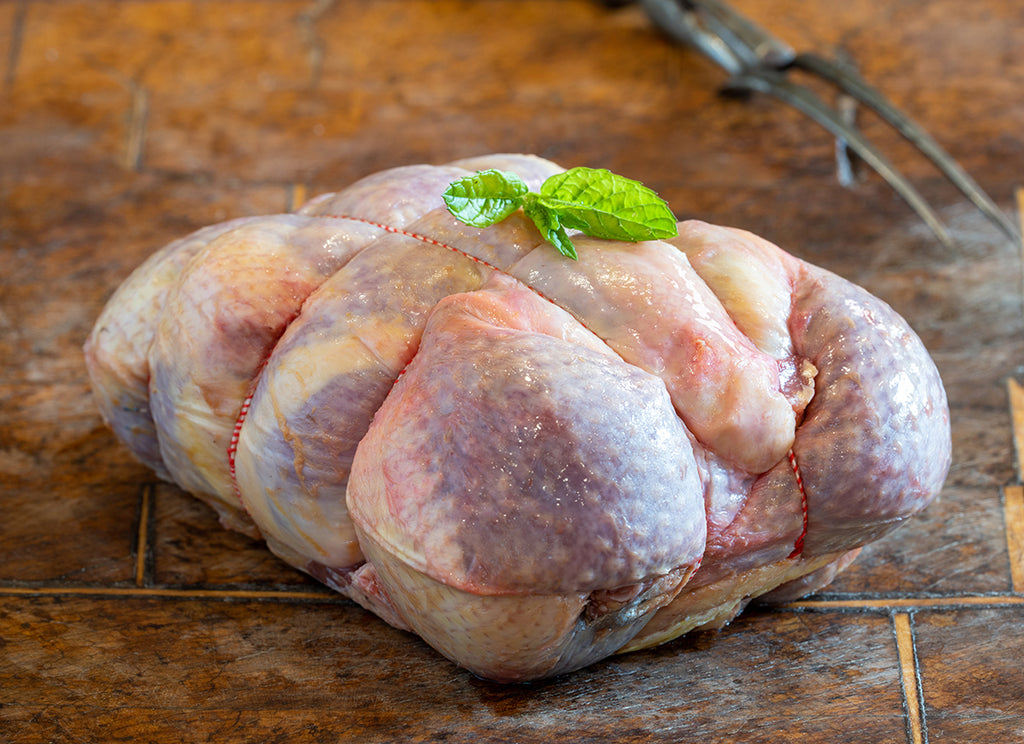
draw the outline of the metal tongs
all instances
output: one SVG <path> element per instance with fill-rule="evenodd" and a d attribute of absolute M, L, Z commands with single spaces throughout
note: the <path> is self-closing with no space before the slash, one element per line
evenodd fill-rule
<path fill-rule="evenodd" d="M 856 127 L 849 107 L 830 107 L 812 90 L 789 79 L 787 72 L 801 70 L 835 86 L 847 102 L 856 101 L 871 109 L 915 146 L 984 214 L 1012 241 L 1021 241 L 1016 225 L 934 139 L 861 78 L 849 65 L 841 64 L 814 53 L 798 53 L 720 0 L 638 0 L 656 25 L 673 39 L 696 48 L 726 70 L 731 75 L 725 87 L 727 91 L 767 93 L 804 113 L 836 137 L 840 159 L 840 180 L 847 184 L 852 171 L 849 151 L 881 175 L 916 212 L 945 246 L 953 246 L 953 240 L 944 224 L 918 191 Z M 622 0 L 605 0 L 610 5 L 627 4 Z"/>

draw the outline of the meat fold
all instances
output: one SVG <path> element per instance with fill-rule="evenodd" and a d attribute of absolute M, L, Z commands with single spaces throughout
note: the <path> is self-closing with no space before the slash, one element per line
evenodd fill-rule
<path fill-rule="evenodd" d="M 491 166 L 515 171 L 534 189 L 561 167 L 540 158 L 504 153 L 435 166 L 404 166 L 368 176 L 341 191 L 316 198 L 294 214 L 244 218 L 200 230 L 155 253 L 113 294 L 85 345 L 86 361 L 100 413 L 142 463 L 214 507 L 224 525 L 262 539 L 275 554 L 400 628 L 417 633 L 442 654 L 482 677 L 514 683 L 570 672 L 608 655 L 662 644 L 694 629 L 721 627 L 753 600 L 787 601 L 825 586 L 862 549 L 924 508 L 940 491 L 950 463 L 949 415 L 941 380 L 921 341 L 893 309 L 866 291 L 745 231 L 686 221 L 672 240 L 623 243 L 572 235 L 580 260 L 562 258 L 521 213 L 488 228 L 467 227 L 445 210 L 440 194 L 453 179 Z"/>

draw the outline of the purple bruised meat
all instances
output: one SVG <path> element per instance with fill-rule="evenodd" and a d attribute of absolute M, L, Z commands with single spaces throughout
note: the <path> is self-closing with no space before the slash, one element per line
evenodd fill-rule
<path fill-rule="evenodd" d="M 100 410 L 119 438 L 148 466 L 215 507 L 224 525 L 263 538 L 274 553 L 399 627 L 416 632 L 441 653 L 481 676 L 517 682 L 569 672 L 611 654 L 660 644 L 696 628 L 721 626 L 755 597 L 782 602 L 825 586 L 861 549 L 925 507 L 940 491 L 951 460 L 946 397 L 932 359 L 907 324 L 877 297 L 746 232 L 689 221 L 672 240 L 625 243 L 574 236 L 580 261 L 560 257 L 521 213 L 483 230 L 459 223 L 445 209 L 440 195 L 449 182 L 480 169 L 516 171 L 534 190 L 560 167 L 532 156 L 495 155 L 438 166 L 413 166 L 381 172 L 309 203 L 298 214 L 242 219 L 200 230 L 153 255 L 115 292 L 86 343 L 86 359 Z"/>

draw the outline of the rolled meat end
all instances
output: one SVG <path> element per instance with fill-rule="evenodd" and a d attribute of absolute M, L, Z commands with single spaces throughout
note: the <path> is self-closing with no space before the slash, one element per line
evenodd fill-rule
<path fill-rule="evenodd" d="M 727 524 L 728 510 L 712 504 L 734 504 L 736 500 L 709 501 L 709 535 L 704 560 L 692 580 L 624 650 L 659 644 L 696 628 L 719 625 L 733 618 L 751 599 L 763 595 L 767 601 L 787 601 L 824 586 L 853 559 L 860 547 L 884 535 L 925 506 L 938 495 L 949 467 L 951 447 L 947 405 L 937 370 L 916 334 L 890 307 L 864 290 L 824 270 L 799 261 L 767 241 L 742 231 L 697 223 L 683 223 L 675 243 L 693 257 L 694 265 L 744 329 L 779 357 L 787 355 L 814 372 L 804 384 L 813 388 L 793 399 L 800 419 L 791 456 L 757 478 Z M 759 297 L 764 288 L 748 280 L 753 276 L 769 277 L 778 290 Z M 751 299 L 731 289 L 736 276 L 747 276 Z M 791 336 L 788 346 L 778 329 L 784 324 Z M 735 493 L 722 475 L 723 494 Z M 759 309 L 744 321 L 748 303 Z M 785 303 L 786 287 L 791 287 L 792 301 Z"/>
<path fill-rule="evenodd" d="M 706 530 L 702 485 L 688 436 L 660 379 L 622 361 L 566 313 L 519 284 L 495 278 L 486 290 L 447 298 L 433 311 L 418 351 L 376 415 L 355 454 L 347 502 L 360 539 L 398 612 L 421 636 L 466 667 L 502 679 L 531 678 L 566 670 L 563 658 L 582 665 L 609 653 L 639 631 L 653 612 L 676 594 L 703 552 Z M 491 652 L 517 618 L 522 625 L 513 638 L 519 662 L 497 669 Z M 559 617 L 554 629 L 524 621 L 534 613 Z M 423 607 L 424 591 L 437 596 L 438 608 Z M 609 633 L 595 632 L 596 622 Z"/>
<path fill-rule="evenodd" d="M 693 222 L 680 224 L 680 236 L 674 242 L 692 258 L 695 266 L 747 333 L 781 358 L 788 352 L 780 328 L 788 328 L 792 357 L 791 369 L 804 370 L 793 389 L 808 389 L 797 394 L 801 420 L 793 447 L 794 465 L 801 475 L 807 514 L 802 550 L 814 555 L 852 550 L 880 537 L 923 508 L 938 494 L 949 468 L 951 448 L 948 407 L 938 371 L 923 344 L 904 319 L 883 301 L 843 278 L 795 258 L 764 239 L 741 230 Z M 764 479 L 757 488 L 795 492 L 785 465 L 780 463 L 777 478 Z M 751 282 L 753 276 L 770 277 L 779 290 L 765 296 L 766 281 Z M 791 298 L 785 319 L 779 313 L 787 306 L 785 288 L 790 286 Z"/>
<path fill-rule="evenodd" d="M 785 278 L 775 282 L 792 287 L 791 305 L 785 323 L 791 337 L 793 369 L 803 369 L 811 391 L 799 395 L 803 408 L 794 446 L 795 465 L 801 474 L 807 510 L 803 550 L 816 554 L 850 550 L 880 537 L 926 505 L 937 495 L 948 471 L 951 448 L 947 402 L 936 367 L 917 335 L 891 307 L 845 279 L 791 256 L 764 239 L 741 230 L 696 223 L 683 223 L 677 243 L 691 256 L 697 269 L 736 317 L 751 303 L 753 323 L 737 320 L 753 338 L 766 337 L 756 326 L 772 328 L 768 338 L 780 338 L 778 309 L 768 313 L 771 303 L 758 299 L 758 285 L 745 280 L 735 291 L 728 282 L 753 274 Z M 782 489 L 791 490 L 783 478 L 774 482 Z M 743 299 L 743 287 L 748 287 L 753 300 Z M 737 313 L 731 297 L 738 297 L 741 309 Z M 723 279 L 729 269 L 734 279 Z"/>
<path fill-rule="evenodd" d="M 799 394 L 801 424 L 795 437 L 793 464 L 801 474 L 807 513 L 802 549 L 815 554 L 854 549 L 879 537 L 921 509 L 936 496 L 948 472 L 951 446 L 947 403 L 937 369 L 917 335 L 891 307 L 851 282 L 793 257 L 762 238 L 740 230 L 692 222 L 680 224 L 680 236 L 672 242 L 688 253 L 696 269 L 715 291 L 742 329 L 781 359 L 791 353 L 793 369 L 804 369 L 808 392 Z M 755 490 L 773 489 L 793 493 L 792 478 L 781 465 L 778 478 L 763 479 Z M 789 347 L 780 331 L 788 329 Z M 753 276 L 774 278 L 755 283 Z M 773 284 L 779 289 L 764 293 Z"/>
<path fill-rule="evenodd" d="M 95 400 L 103 418 L 117 437 L 139 461 L 154 471 L 161 479 L 170 481 L 171 477 L 163 463 L 149 402 L 150 371 L 148 357 L 155 330 L 155 323 L 168 294 L 175 286 L 183 269 L 193 257 L 209 243 L 224 233 L 261 218 L 241 218 L 203 228 L 171 243 L 154 253 L 122 283 L 107 302 L 84 345 L 84 356 Z"/>

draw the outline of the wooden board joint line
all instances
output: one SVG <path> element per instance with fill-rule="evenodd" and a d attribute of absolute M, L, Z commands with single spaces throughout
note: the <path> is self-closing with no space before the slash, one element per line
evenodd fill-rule
<path fill-rule="evenodd" d="M 1010 570 L 1012 591 L 1016 594 L 1024 594 L 1024 485 L 1006 486 L 1003 490 L 1004 503 L 1003 508 L 1008 556 Z"/>
<path fill-rule="evenodd" d="M 150 535 L 151 531 L 151 521 L 153 494 L 153 484 L 144 484 L 140 490 L 138 510 L 138 521 L 136 537 L 136 544 L 134 574 L 136 587 L 144 587 L 151 584 L 150 573 L 147 569 L 150 563 L 151 545 Z"/>
<path fill-rule="evenodd" d="M 912 618 L 912 614 L 902 612 L 893 614 L 893 626 L 899 661 L 904 703 L 906 712 L 908 741 L 912 744 L 927 744 L 927 732 L 925 724 L 923 696 L 921 686 Z"/>

